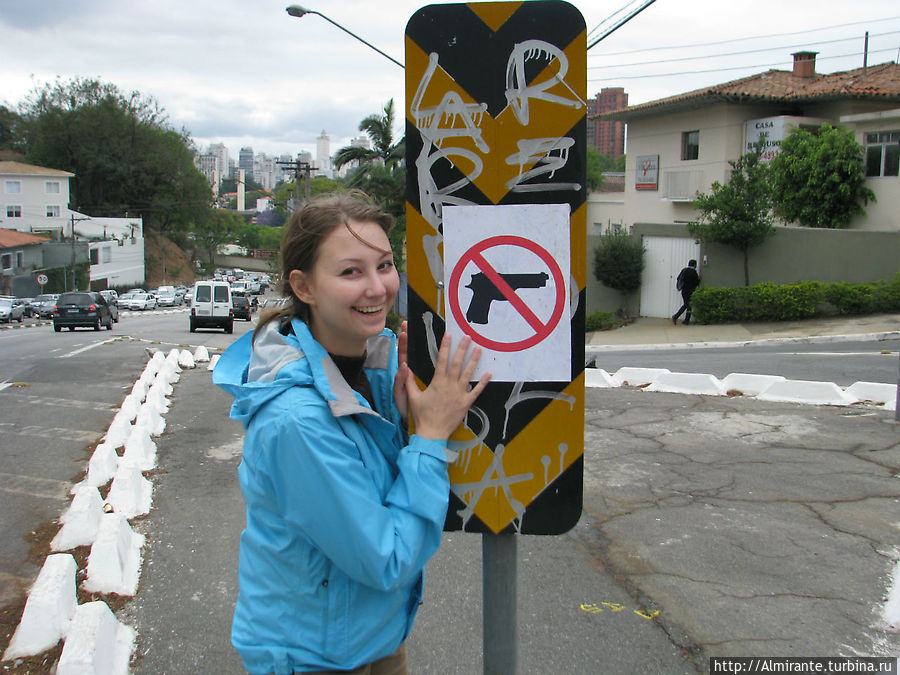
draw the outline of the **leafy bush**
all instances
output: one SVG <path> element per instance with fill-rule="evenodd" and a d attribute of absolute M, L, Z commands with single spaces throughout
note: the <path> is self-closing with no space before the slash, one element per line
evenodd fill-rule
<path fill-rule="evenodd" d="M 609 330 L 623 325 L 625 321 L 615 313 L 599 310 L 592 312 L 585 315 L 585 332 L 591 332 L 601 330 Z"/>
<path fill-rule="evenodd" d="M 779 321 L 804 319 L 836 313 L 849 315 L 882 312 L 900 312 L 900 274 L 894 280 L 860 284 L 842 282 L 832 283 L 806 282 L 778 285 L 771 283 L 763 283 L 751 286 L 734 288 L 700 288 L 692 295 L 692 309 L 697 323 L 711 324 L 750 321 Z"/>

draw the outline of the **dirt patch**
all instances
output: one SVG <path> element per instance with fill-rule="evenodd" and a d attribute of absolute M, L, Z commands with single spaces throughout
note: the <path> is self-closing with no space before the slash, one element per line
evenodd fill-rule
<path fill-rule="evenodd" d="M 166 284 L 171 285 L 183 284 L 187 286 L 192 285 L 195 280 L 194 266 L 189 252 L 184 250 L 175 243 L 152 229 L 145 228 L 144 236 L 145 254 L 145 277 L 147 286 L 152 287 Z"/>

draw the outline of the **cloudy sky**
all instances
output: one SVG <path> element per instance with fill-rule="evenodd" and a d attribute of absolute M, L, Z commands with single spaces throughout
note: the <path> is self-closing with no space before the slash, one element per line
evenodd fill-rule
<path fill-rule="evenodd" d="M 32 90 L 58 78 L 91 77 L 158 100 L 175 129 L 187 129 L 201 150 L 213 142 L 224 142 L 234 157 L 243 145 L 271 154 L 315 152 L 315 139 L 324 129 L 330 137 L 332 153 L 358 135 L 358 122 L 393 98 L 398 110 L 397 134 L 402 133 L 400 109 L 404 101 L 403 69 L 314 14 L 297 19 L 285 13 L 286 0 L 0 0 L 0 104 L 16 108 Z M 588 51 L 588 95 L 608 86 L 624 86 L 633 105 L 774 68 L 791 69 L 791 51 L 818 50 L 817 72 L 833 72 L 862 66 L 865 32 L 869 32 L 869 64 L 897 60 L 900 49 L 900 7 L 895 0 L 824 1 L 818 0 L 658 0 Z M 402 62 L 405 24 L 414 11 L 429 3 L 416 0 L 304 0 L 305 5 L 322 13 Z M 647 0 L 573 0 L 588 25 L 588 44 Z"/>

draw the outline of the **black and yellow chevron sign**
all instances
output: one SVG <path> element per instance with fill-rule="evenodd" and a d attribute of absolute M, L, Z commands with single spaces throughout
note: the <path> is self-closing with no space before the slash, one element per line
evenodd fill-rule
<path fill-rule="evenodd" d="M 430 381 L 437 347 L 444 332 L 447 300 L 443 282 L 444 208 L 463 205 L 569 204 L 570 274 L 567 317 L 571 320 L 571 378 L 560 382 L 492 382 L 450 441 L 459 454 L 450 471 L 452 496 L 445 529 L 496 533 L 559 534 L 572 528 L 581 515 L 584 441 L 584 323 L 586 208 L 586 37 L 584 19 L 574 6 L 559 0 L 429 5 L 414 13 L 406 29 L 406 69 L 407 263 L 409 294 L 410 365 L 422 384 Z"/>

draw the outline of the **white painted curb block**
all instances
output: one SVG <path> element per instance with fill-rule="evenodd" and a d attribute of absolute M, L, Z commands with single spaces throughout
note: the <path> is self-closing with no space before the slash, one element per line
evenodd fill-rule
<path fill-rule="evenodd" d="M 620 385 L 626 385 L 638 387 L 647 385 L 651 383 L 661 374 L 672 372 L 667 369 L 661 368 L 647 368 L 623 367 L 616 371 L 614 375 L 614 380 Z"/>
<path fill-rule="evenodd" d="M 148 387 L 148 385 L 140 379 L 135 381 L 135 382 L 132 388 L 131 393 L 137 400 L 140 404 L 144 401 Z"/>
<path fill-rule="evenodd" d="M 60 517 L 63 526 L 51 542 L 50 546 L 52 551 L 66 551 L 82 546 L 90 545 L 95 541 L 99 528 L 100 521 L 103 514 L 103 502 L 96 487 L 82 486 L 76 489 L 75 495 L 70 506 Z"/>
<path fill-rule="evenodd" d="M 171 395 L 174 391 L 172 386 L 168 380 L 165 372 L 161 371 L 154 379 L 150 388 L 151 391 L 155 387 L 162 390 L 165 396 Z M 149 397 L 149 389 L 147 394 Z"/>
<path fill-rule="evenodd" d="M 896 410 L 898 385 L 879 383 L 857 382 L 844 390 L 845 394 L 853 397 L 861 401 L 868 401 L 878 405 L 883 405 L 886 410 Z"/>
<path fill-rule="evenodd" d="M 125 445 L 125 450 L 122 458 L 122 462 L 136 468 L 139 472 L 148 471 L 154 468 L 156 464 L 157 447 L 151 438 L 149 431 L 144 426 L 135 426 Z"/>
<path fill-rule="evenodd" d="M 726 391 L 717 378 L 708 374 L 702 374 L 671 372 L 666 372 L 658 375 L 644 390 L 649 391 L 709 395 L 722 396 L 726 395 Z"/>
<path fill-rule="evenodd" d="M 858 399 L 848 395 L 834 383 L 828 382 L 797 380 L 787 380 L 783 382 L 775 382 L 757 396 L 760 400 L 780 402 L 814 403 L 826 405 L 846 406 L 858 403 Z"/>
<path fill-rule="evenodd" d="M 210 359 L 208 351 L 206 347 L 200 344 L 195 350 L 193 354 L 194 361 L 198 363 L 203 362 L 208 362 Z"/>
<path fill-rule="evenodd" d="M 215 366 L 221 355 L 219 354 L 214 354 L 216 355 L 212 356 L 207 367 L 207 370 L 210 371 L 214 370 Z"/>
<path fill-rule="evenodd" d="M 107 496 L 107 501 L 113 508 L 115 512 L 129 519 L 149 512 L 152 501 L 152 484 L 143 476 L 138 468 L 123 462 L 118 468 Z"/>
<path fill-rule="evenodd" d="M 73 491 L 82 485 L 86 486 L 99 487 L 109 482 L 114 476 L 118 466 L 119 461 L 119 457 L 113 445 L 107 442 L 101 442 L 96 448 L 89 461 L 88 470 L 87 475 L 80 485 L 76 485 Z"/>
<path fill-rule="evenodd" d="M 121 416 L 130 421 L 134 420 L 140 408 L 141 402 L 138 397 L 130 393 L 124 399 L 117 416 Z"/>
<path fill-rule="evenodd" d="M 720 381 L 726 392 L 735 391 L 747 396 L 756 396 L 764 391 L 775 382 L 785 382 L 786 378 L 778 376 L 735 373 L 731 373 Z"/>
<path fill-rule="evenodd" d="M 165 421 L 153 404 L 145 401 L 140 410 L 135 422 L 135 426 L 143 426 L 150 430 L 151 435 L 158 436 L 162 434 L 165 428 Z"/>
<path fill-rule="evenodd" d="M 196 367 L 194 359 L 191 353 L 187 350 L 181 350 L 178 356 L 177 364 L 183 368 L 192 369 Z"/>
<path fill-rule="evenodd" d="M 57 669 L 57 675 L 127 675 L 130 658 L 136 635 L 131 628 L 120 623 L 106 604 L 100 601 L 84 603 L 76 609 L 71 631 L 65 643 Z"/>
<path fill-rule="evenodd" d="M 102 514 L 98 532 L 88 557 L 87 577 L 81 586 L 89 592 L 114 593 L 125 596 L 132 596 L 136 593 L 139 579 L 141 556 L 140 550 L 144 543 L 144 536 L 133 531 L 125 517 L 118 513 Z"/>
<path fill-rule="evenodd" d="M 160 414 L 167 412 L 170 406 L 168 399 L 165 397 L 168 396 L 158 381 L 149 389 L 144 405 L 150 404 L 153 405 Z"/>
<path fill-rule="evenodd" d="M 585 371 L 585 386 L 597 388 L 615 388 L 619 386 L 614 377 L 603 369 L 595 368 L 587 368 Z"/>
<path fill-rule="evenodd" d="M 68 633 L 77 604 L 75 584 L 76 564 L 72 554 L 52 554 L 47 557 L 36 580 L 29 593 L 21 620 L 3 656 L 3 660 L 38 654 L 55 646 Z"/>
<path fill-rule="evenodd" d="M 127 417 L 117 413 L 110 425 L 104 437 L 104 442 L 115 448 L 121 447 L 124 443 L 131 431 L 131 422 Z"/>

